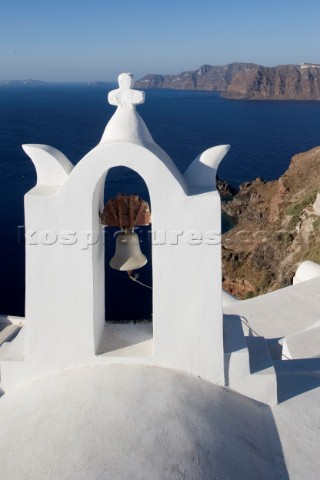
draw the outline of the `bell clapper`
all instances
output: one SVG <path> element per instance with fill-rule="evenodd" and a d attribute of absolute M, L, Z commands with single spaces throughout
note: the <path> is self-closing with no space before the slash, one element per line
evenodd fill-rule
<path fill-rule="evenodd" d="M 134 280 L 132 281 L 137 281 L 137 280 L 139 276 L 139 274 L 138 273 L 134 273 L 132 270 L 127 272 L 129 279 Z"/>
<path fill-rule="evenodd" d="M 152 289 L 150 286 L 143 283 L 138 280 L 139 274 L 132 271 L 127 271 L 128 277 L 131 280 L 147 288 Z"/>

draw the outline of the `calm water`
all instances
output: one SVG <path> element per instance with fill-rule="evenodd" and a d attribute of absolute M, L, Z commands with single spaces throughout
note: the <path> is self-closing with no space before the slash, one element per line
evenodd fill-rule
<path fill-rule="evenodd" d="M 196 155 L 212 145 L 231 143 L 231 149 L 219 169 L 219 175 L 234 185 L 260 176 L 268 180 L 277 178 L 287 169 L 292 155 L 320 145 L 320 102 L 257 102 L 224 100 L 217 93 L 151 90 L 146 92 L 146 103 L 138 108 L 156 142 L 168 152 L 180 170 L 184 171 Z M 87 152 L 99 142 L 105 126 L 114 110 L 106 101 L 107 88 L 102 86 L 78 85 L 57 85 L 13 87 L 0 88 L 0 185 L 1 191 L 0 214 L 0 313 L 24 315 L 24 250 L 22 230 L 17 227 L 23 225 L 23 196 L 36 182 L 35 172 L 31 162 L 21 149 L 22 143 L 41 143 L 51 145 L 61 150 L 73 163 L 77 163 Z M 110 315 L 114 318 L 139 318 L 151 316 L 151 292 L 130 283 L 120 272 L 112 272 L 110 288 L 114 301 Z M 120 191 L 137 192 L 146 197 L 146 188 L 134 173 L 121 170 L 108 177 L 108 191 L 111 197 Z M 133 302 L 122 302 L 120 310 L 118 294 L 120 283 L 124 289 L 121 294 L 134 298 Z M 141 271 L 141 280 L 150 283 L 150 264 Z M 148 254 L 148 245 L 146 240 L 143 247 Z M 142 238 L 148 239 L 145 231 Z M 132 306 L 128 314 L 128 303 Z"/>

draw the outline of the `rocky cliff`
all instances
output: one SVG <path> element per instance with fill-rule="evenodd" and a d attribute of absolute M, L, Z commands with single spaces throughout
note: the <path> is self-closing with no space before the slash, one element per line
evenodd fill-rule
<path fill-rule="evenodd" d="M 252 182 L 242 184 L 239 191 L 232 200 L 223 204 L 223 211 L 231 216 L 236 223 L 235 227 L 223 236 L 223 279 L 224 289 L 239 298 L 246 298 L 271 291 L 291 284 L 293 276 L 300 262 L 309 259 L 320 263 L 320 209 L 318 208 L 320 188 L 320 146 L 309 151 L 294 156 L 288 169 L 277 181 L 266 182 L 259 178 Z"/>
<path fill-rule="evenodd" d="M 282 65 L 275 67 L 266 67 L 250 63 L 233 63 L 228 65 L 218 66 L 203 65 L 198 70 L 183 72 L 177 75 L 167 75 L 149 74 L 135 83 L 135 87 L 144 89 L 151 88 L 220 91 L 225 98 L 242 99 L 269 100 L 320 100 L 320 65 L 311 64 L 293 65 Z"/>

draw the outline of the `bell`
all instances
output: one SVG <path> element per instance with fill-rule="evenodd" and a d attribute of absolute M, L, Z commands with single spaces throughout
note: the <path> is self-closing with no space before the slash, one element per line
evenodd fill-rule
<path fill-rule="evenodd" d="M 123 232 L 118 234 L 116 240 L 116 248 L 114 256 L 111 259 L 109 264 L 111 268 L 122 271 L 130 271 L 138 269 L 142 267 L 147 263 L 147 259 L 145 255 L 141 252 L 140 247 L 139 238 L 136 233 L 127 233 Z"/>

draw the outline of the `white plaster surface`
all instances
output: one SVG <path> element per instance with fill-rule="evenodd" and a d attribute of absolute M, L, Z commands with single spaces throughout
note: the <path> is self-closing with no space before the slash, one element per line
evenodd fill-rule
<path fill-rule="evenodd" d="M 309 280 L 313 278 L 320 277 L 320 266 L 318 263 L 308 260 L 303 262 L 299 265 L 299 266 L 293 279 L 293 284 L 297 284 L 301 282 Z"/>
<path fill-rule="evenodd" d="M 258 334 L 270 339 L 282 337 L 296 333 L 314 324 L 320 317 L 320 277 L 319 277 L 263 295 L 247 300 L 237 302 L 224 308 L 224 312 L 227 314 L 241 315 L 248 320 L 249 324 Z"/>
<path fill-rule="evenodd" d="M 23 317 L 14 316 L 10 315 L 0 315 L 0 325 L 5 324 L 13 324 L 17 325 L 21 327 L 25 324 L 25 318 Z"/>
<path fill-rule="evenodd" d="M 320 391 L 320 358 L 301 358 L 297 360 L 272 360 L 277 374 L 278 394 L 278 405 L 271 406 L 280 439 L 290 480 L 315 480 L 319 479 L 320 463 L 319 449 L 320 445 L 320 409 L 319 405 Z M 239 315 L 248 320 L 249 324 L 254 331 L 268 339 L 278 339 L 287 335 L 298 335 L 301 330 L 309 331 L 316 325 L 320 315 L 320 278 L 313 279 L 255 298 L 224 307 L 224 312 L 228 315 Z M 309 348 L 303 337 L 299 348 Z"/>
<path fill-rule="evenodd" d="M 318 480 L 320 469 L 320 458 L 319 454 L 320 444 L 320 406 L 319 402 L 320 394 L 320 363 L 312 365 L 304 363 L 302 368 L 290 361 L 281 361 L 277 368 L 278 381 L 280 385 L 281 395 L 281 402 L 279 405 L 272 407 L 272 411 L 277 430 L 279 435 L 290 480 Z M 310 369 L 309 374 L 304 368 Z"/>
<path fill-rule="evenodd" d="M 8 316 L 4 315 L 0 315 L 0 346 L 5 343 L 11 341 L 17 334 L 21 328 L 24 324 L 24 320 L 22 317 Z M 0 360 L 3 356 L 0 353 Z"/>
<path fill-rule="evenodd" d="M 60 186 L 65 182 L 73 168 L 73 164 L 66 158 L 64 154 L 55 148 L 45 145 L 30 144 L 23 146 L 24 151 L 31 157 L 37 172 L 37 185 L 39 186 L 43 185 L 47 187 L 50 186 Z"/>
<path fill-rule="evenodd" d="M 237 298 L 227 292 L 223 290 L 222 293 L 222 303 L 223 307 L 227 307 L 225 306 L 231 305 L 239 301 Z"/>
<path fill-rule="evenodd" d="M 313 205 L 313 209 L 315 214 L 320 216 L 320 193 L 318 193 L 314 204 Z"/>
<path fill-rule="evenodd" d="M 71 369 L 19 387 L 4 395 L 0 400 L 0 442 L 1 476 L 2 480 L 74 480 L 96 480 L 100 479 L 121 480 L 153 480 L 238 479 L 253 480 L 288 479 L 282 459 L 280 443 L 269 408 L 239 395 L 191 376 L 164 369 L 149 367 L 100 366 L 88 368 Z"/>
<path fill-rule="evenodd" d="M 132 89 L 133 81 L 132 75 L 123 73 L 119 75 L 118 79 L 119 85 L 118 89 L 109 92 L 108 97 L 109 103 L 118 107 L 112 118 L 109 121 L 100 143 L 116 141 L 130 141 L 141 144 L 154 144 L 154 141 L 144 122 L 140 116 L 135 110 L 135 106 L 144 103 L 145 97 L 143 92 Z"/>
<path fill-rule="evenodd" d="M 14 335 L 15 334 L 19 331 L 19 327 L 15 325 L 11 324 L 10 325 L 0 326 L 0 346 L 5 342 L 9 341 Z"/>
<path fill-rule="evenodd" d="M 297 359 L 316 358 L 320 358 L 320 319 L 319 321 L 307 328 L 294 334 L 286 336 L 283 340 L 283 359 Z"/>
<path fill-rule="evenodd" d="M 267 404 L 272 405 L 277 403 L 277 380 L 275 371 L 266 342 L 263 338 L 254 338 L 247 335 L 247 330 L 240 317 L 236 315 L 224 315 L 224 349 L 226 385 L 236 391 L 256 400 Z"/>
<path fill-rule="evenodd" d="M 231 147 L 228 145 L 219 145 L 208 149 L 198 156 L 195 159 L 188 168 L 184 174 L 190 189 L 194 193 L 202 193 L 208 191 L 212 191 L 212 185 L 216 186 L 216 180 L 217 170 L 220 163 Z"/>
<path fill-rule="evenodd" d="M 105 325 L 98 351 L 99 355 L 105 355 L 118 357 L 147 357 L 153 355 L 153 332 L 152 323 L 135 323 L 123 324 L 109 323 L 108 321 Z"/>

